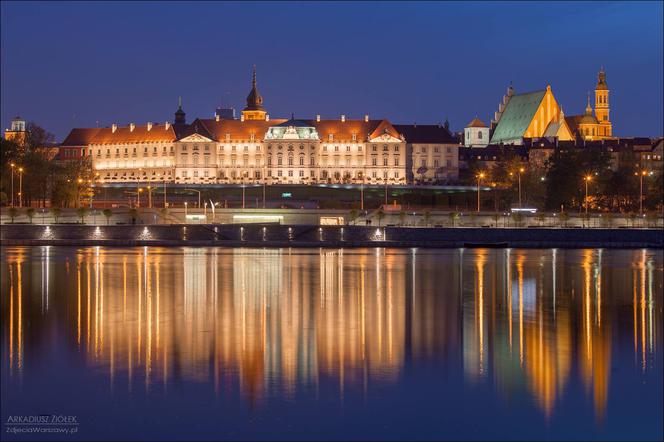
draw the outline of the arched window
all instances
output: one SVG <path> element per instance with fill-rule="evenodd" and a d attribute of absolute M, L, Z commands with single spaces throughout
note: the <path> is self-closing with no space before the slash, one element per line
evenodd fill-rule
<path fill-rule="evenodd" d="M 482 131 L 478 131 L 478 139 L 482 139 Z"/>

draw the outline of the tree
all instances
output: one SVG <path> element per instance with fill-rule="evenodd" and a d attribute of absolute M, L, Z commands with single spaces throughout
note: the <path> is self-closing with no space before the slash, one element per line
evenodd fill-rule
<path fill-rule="evenodd" d="M 76 212 L 80 219 L 81 219 L 81 223 L 85 223 L 85 217 L 88 213 L 88 209 L 85 207 L 80 207 L 76 209 Z"/>
<path fill-rule="evenodd" d="M 19 210 L 15 207 L 10 207 L 8 210 L 8 214 L 11 220 L 11 223 L 14 223 L 15 218 L 18 216 Z"/>
<path fill-rule="evenodd" d="M 30 223 L 32 224 L 33 219 L 35 215 L 35 209 L 31 207 L 30 207 L 26 209 L 26 215 L 29 219 Z"/>
<path fill-rule="evenodd" d="M 61 215 L 61 208 L 57 207 L 52 207 L 50 210 L 54 218 L 55 223 L 57 223 L 60 215 Z"/>
<path fill-rule="evenodd" d="M 107 225 L 110 224 L 110 218 L 112 217 L 113 213 L 111 209 L 105 208 L 102 212 L 105 217 L 106 217 L 107 221 Z"/>
<path fill-rule="evenodd" d="M 385 215 L 384 211 L 381 209 L 379 209 L 377 213 L 377 217 L 379 222 L 379 227 L 381 224 L 382 219 L 384 219 Z"/>
<path fill-rule="evenodd" d="M 453 227 L 456 227 L 456 221 L 460 216 L 461 215 L 457 212 L 450 212 L 448 215 Z"/>

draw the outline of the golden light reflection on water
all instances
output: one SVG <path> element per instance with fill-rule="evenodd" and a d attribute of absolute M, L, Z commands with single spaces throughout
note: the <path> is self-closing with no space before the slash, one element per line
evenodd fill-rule
<path fill-rule="evenodd" d="M 2 251 L 3 370 L 8 367 L 10 376 L 20 379 L 25 368 L 24 353 L 38 350 L 37 341 L 47 340 L 54 321 L 88 366 L 108 376 L 109 390 L 142 388 L 146 391 L 183 382 L 210 383 L 217 395 L 236 389 L 253 404 L 272 396 L 291 398 L 299 391 L 317 395 L 321 383 L 334 383 L 342 400 L 349 389 L 367 394 L 369 384 L 394 385 L 407 374 L 406 365 L 452 364 L 458 361 L 468 385 L 490 382 L 504 396 L 524 386 L 544 415 L 549 417 L 564 399 L 566 388 L 576 376 L 584 386 L 599 419 L 606 415 L 613 353 L 619 320 L 628 324 L 629 346 L 633 348 L 635 367 L 642 371 L 651 368 L 661 330 L 662 257 L 655 252 L 642 251 L 560 250 L 338 250 L 164 249 L 158 248 L 100 249 L 14 248 Z M 26 320 L 32 325 L 26 342 Z"/>

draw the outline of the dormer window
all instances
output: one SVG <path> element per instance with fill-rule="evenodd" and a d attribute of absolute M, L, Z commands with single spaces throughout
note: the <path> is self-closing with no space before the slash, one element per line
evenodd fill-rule
<path fill-rule="evenodd" d="M 329 141 L 333 141 L 334 137 L 333 134 L 328 134 L 328 139 Z"/>

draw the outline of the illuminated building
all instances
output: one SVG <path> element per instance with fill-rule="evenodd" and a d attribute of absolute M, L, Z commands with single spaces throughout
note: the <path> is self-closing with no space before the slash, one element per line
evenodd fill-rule
<path fill-rule="evenodd" d="M 264 101 L 257 88 L 256 72 L 254 68 L 251 89 L 239 120 L 221 117 L 234 115 L 232 110 L 218 112 L 213 119 L 199 118 L 188 124 L 180 101 L 173 123 L 119 126 L 115 124 L 104 128 L 74 128 L 60 146 L 63 159 L 87 157 L 100 178 L 107 182 L 160 181 L 179 183 L 234 183 L 299 184 L 327 183 L 406 184 L 408 176 L 412 175 L 410 153 L 415 145 L 420 153 L 428 148 L 426 181 L 456 179 L 458 172 L 458 143 L 445 126 L 401 126 L 402 131 L 385 119 L 373 120 L 366 114 L 363 119 L 350 119 L 343 115 L 337 120 L 321 119 L 319 114 L 315 119 L 271 119 L 264 106 Z"/>
<path fill-rule="evenodd" d="M 561 141 L 568 141 L 577 138 L 592 141 L 612 138 L 612 126 L 609 116 L 609 90 L 606 81 L 606 75 L 602 67 L 598 75 L 598 80 L 595 90 L 595 111 L 591 108 L 589 95 L 584 115 L 566 116 L 554 96 L 550 86 L 544 90 L 516 95 L 511 84 L 499 107 L 492 121 L 493 132 L 491 139 L 491 144 L 503 143 L 508 144 L 523 144 L 523 138 L 554 138 Z"/>
<path fill-rule="evenodd" d="M 5 129 L 5 140 L 12 141 L 20 145 L 24 144 L 27 140 L 26 122 L 18 116 L 11 120 L 11 129 Z"/>

